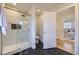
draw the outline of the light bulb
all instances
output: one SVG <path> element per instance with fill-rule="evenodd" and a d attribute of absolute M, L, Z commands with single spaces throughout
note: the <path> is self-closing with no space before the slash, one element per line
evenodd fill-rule
<path fill-rule="evenodd" d="M 37 11 L 38 12 L 40 12 L 39 8 Z"/>
<path fill-rule="evenodd" d="M 29 22 L 25 21 L 26 24 Z"/>
<path fill-rule="evenodd" d="M 23 24 L 22 20 L 21 22 L 20 20 L 19 24 Z"/>
<path fill-rule="evenodd" d="M 13 3 L 13 5 L 16 5 L 16 3 Z"/>

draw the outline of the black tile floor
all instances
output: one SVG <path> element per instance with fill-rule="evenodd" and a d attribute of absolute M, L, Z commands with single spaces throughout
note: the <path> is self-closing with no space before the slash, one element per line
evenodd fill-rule
<path fill-rule="evenodd" d="M 46 49 L 42 49 L 43 44 L 42 46 L 42 44 L 38 44 L 37 46 L 36 44 L 37 48 L 35 49 L 30 48 L 23 51 L 19 52 L 13 55 L 72 55 L 72 54 L 62 50 L 57 48 Z"/>

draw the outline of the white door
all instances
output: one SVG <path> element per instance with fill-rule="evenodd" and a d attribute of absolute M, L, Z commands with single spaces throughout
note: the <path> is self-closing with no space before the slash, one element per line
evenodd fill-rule
<path fill-rule="evenodd" d="M 44 12 L 42 16 L 43 24 L 43 49 L 53 48 L 56 47 L 56 13 L 48 12 Z"/>

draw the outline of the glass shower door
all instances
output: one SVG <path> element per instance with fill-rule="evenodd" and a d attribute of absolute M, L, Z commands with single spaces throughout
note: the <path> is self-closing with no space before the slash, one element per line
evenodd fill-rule
<path fill-rule="evenodd" d="M 8 25 L 7 35 L 6 36 L 2 34 L 2 35 L 1 35 L 1 33 L 0 33 L 0 55 L 2 53 L 2 54 L 15 54 L 16 53 L 24 50 L 30 47 L 30 39 L 32 38 L 30 37 L 30 21 L 29 18 L 27 18 L 26 16 L 24 18 L 21 13 L 12 10 L 7 9 L 5 10 L 7 21 L 8 24 L 7 25 Z M 16 25 L 17 28 L 17 25 L 19 26 L 18 28 L 14 29 L 12 27 L 13 24 Z M 2 39 L 1 39 L 1 36 L 2 36 Z M 22 27 L 20 28 L 20 27 Z M 1 40 L 3 40 L 1 41 Z M 2 43 L 2 44 L 1 44 Z"/>
<path fill-rule="evenodd" d="M 5 9 L 5 12 L 7 20 L 7 27 L 8 25 L 7 35 L 3 35 L 2 33 L 2 54 L 13 54 L 17 51 L 16 46 L 16 42 L 17 30 L 12 28 L 13 23 L 14 24 L 18 24 L 16 22 L 19 17 L 19 13 L 15 11 L 7 9 Z"/>
<path fill-rule="evenodd" d="M 17 40 L 16 41 L 17 45 L 17 49 L 19 49 L 21 51 L 26 49 L 30 47 L 30 23 L 28 22 L 30 22 L 28 18 L 27 20 L 27 17 L 20 16 L 20 18 L 17 22 L 21 27 L 21 28 L 17 30 Z"/>

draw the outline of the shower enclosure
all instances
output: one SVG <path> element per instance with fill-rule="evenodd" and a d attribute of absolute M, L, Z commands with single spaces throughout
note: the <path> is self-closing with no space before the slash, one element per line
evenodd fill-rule
<path fill-rule="evenodd" d="M 1 29 L 0 32 L 0 54 L 3 54 L 1 55 L 6 54 L 14 54 L 18 52 L 22 51 L 28 48 L 30 48 L 31 41 L 30 43 L 31 38 L 30 34 L 31 32 L 30 31 L 31 27 L 30 23 L 31 17 L 22 13 L 20 13 L 16 11 L 8 9 L 5 8 L 5 12 L 7 21 L 8 28 L 7 33 L 7 35 L 5 35 L 1 34 Z"/>

